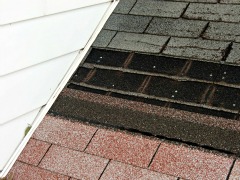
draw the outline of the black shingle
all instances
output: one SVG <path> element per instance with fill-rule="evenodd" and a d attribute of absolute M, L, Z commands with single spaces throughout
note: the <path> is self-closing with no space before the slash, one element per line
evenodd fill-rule
<path fill-rule="evenodd" d="M 216 79 L 219 72 L 220 66 L 220 64 L 206 62 L 198 61 L 192 61 L 192 62 L 191 66 L 186 75 L 187 77 L 197 79 L 210 81 L 214 81 Z"/>
<path fill-rule="evenodd" d="M 105 70 L 99 69 L 95 72 L 97 73 L 86 83 L 93 85 L 107 88 L 128 91 L 136 92 L 139 87 L 142 83 L 146 76 L 142 75 L 128 73 L 124 73 L 120 71 Z"/>
<path fill-rule="evenodd" d="M 239 110 L 240 108 L 240 89 L 227 87 L 221 86 L 216 86 L 216 90 L 213 97 L 212 101 L 212 105 L 218 107 L 220 107 L 233 110 Z"/>
<path fill-rule="evenodd" d="M 79 67 L 75 73 L 72 77 L 71 81 L 72 80 L 74 82 L 79 83 L 83 81 L 86 76 L 87 76 L 91 69 L 83 68 L 84 67 Z"/>
<path fill-rule="evenodd" d="M 113 51 L 109 50 L 93 49 L 92 50 L 85 61 L 85 62 L 90 63 L 107 66 L 122 67 L 125 61 L 129 54 L 130 53 L 125 52 Z"/>
<path fill-rule="evenodd" d="M 222 65 L 221 64 L 221 68 L 220 71 L 216 80 L 218 82 L 224 82 L 230 84 L 240 85 L 240 67 L 238 66 Z"/>
<path fill-rule="evenodd" d="M 128 68 L 136 70 L 149 72 L 153 73 L 157 73 L 169 75 L 176 75 L 181 72 L 182 69 L 186 62 L 186 60 L 173 58 L 160 56 L 156 56 L 140 54 L 135 54 L 131 62 L 128 67 Z"/>
<path fill-rule="evenodd" d="M 145 93 L 156 96 L 161 97 L 183 101 L 189 102 L 200 103 L 203 94 L 207 88 L 209 84 L 203 83 L 184 81 L 178 81 L 165 78 L 158 77 L 154 77 L 150 83 L 148 88 L 147 88 Z"/>

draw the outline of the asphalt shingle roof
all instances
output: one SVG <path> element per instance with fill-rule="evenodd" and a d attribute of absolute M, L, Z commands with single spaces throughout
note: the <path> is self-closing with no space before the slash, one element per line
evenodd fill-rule
<path fill-rule="evenodd" d="M 107 47 L 116 49 L 127 50 L 143 51 L 147 53 L 164 54 L 173 56 L 184 57 L 200 60 L 213 61 L 228 63 L 238 64 L 240 60 L 239 44 L 240 12 L 240 3 L 238 0 L 234 1 L 222 1 L 214 0 L 210 1 L 202 0 L 188 0 L 176 1 L 164 0 L 160 1 L 150 0 L 147 1 L 143 0 L 134 1 L 122 0 L 117 8 L 106 24 L 103 31 L 99 36 L 94 46 L 100 48 Z M 134 42 L 142 41 L 142 39 L 146 39 L 144 34 L 150 35 L 147 39 L 155 38 L 157 37 L 151 35 L 157 35 L 164 41 L 166 50 L 159 47 L 158 51 L 152 50 L 151 48 L 145 47 L 148 41 L 137 47 Z M 128 41 L 133 42 L 121 46 L 122 41 L 119 43 L 119 38 L 124 38 L 126 35 Z M 172 45 L 176 45 L 173 51 L 169 51 L 172 47 Z M 107 32 L 111 32 L 111 35 L 107 34 L 105 30 L 109 30 Z M 120 43 L 118 47 L 111 45 Z M 126 32 L 138 34 L 139 35 L 128 34 Z M 138 36 L 135 38 L 130 38 L 131 35 L 134 36 Z M 106 39 L 108 39 L 108 46 L 107 44 Z M 232 42 L 235 45 L 232 47 Z M 117 35 L 115 38 L 113 34 Z M 226 51 L 228 51 L 226 56 Z M 178 37 L 183 39 L 176 38 Z"/>
<path fill-rule="evenodd" d="M 107 180 L 112 179 L 116 180 L 135 179 L 161 180 L 194 179 L 209 179 L 213 180 L 226 179 L 238 179 L 240 161 L 233 157 L 225 154 L 205 150 L 201 148 L 195 148 L 191 146 L 160 140 L 156 138 L 150 138 L 136 133 L 132 133 L 99 127 L 77 122 L 73 122 L 68 119 L 60 117 L 46 116 L 44 120 L 36 131 L 33 138 L 29 141 L 27 145 L 9 173 L 8 179 L 20 180 L 51 179 L 71 180 L 84 179 L 96 179 Z"/>
<path fill-rule="evenodd" d="M 240 25 L 240 1 L 236 0 L 231 1 L 217 0 L 208 1 L 204 0 L 121 0 L 119 5 L 109 19 L 93 45 L 93 48 L 86 59 L 69 82 L 68 88 L 58 99 L 50 112 L 78 119 L 82 118 L 88 121 L 159 136 L 176 139 L 222 150 L 237 154 L 240 153 L 239 125 L 240 115 L 240 69 L 239 65 L 240 59 L 240 43 L 239 39 Z M 127 104 L 104 104 L 113 101 L 120 101 L 119 98 L 130 100 L 133 107 L 137 102 L 150 111 L 145 113 L 142 109 L 132 109 Z M 95 95 L 96 100 L 82 98 L 84 91 L 100 94 L 100 96 Z M 158 108 L 160 113 L 156 115 L 151 109 Z M 105 102 L 104 98 L 112 99 Z M 233 125 L 226 126 L 229 122 Z M 77 96 L 73 95 L 76 90 Z M 95 102 L 99 100 L 104 102 Z"/>
<path fill-rule="evenodd" d="M 181 179 L 240 179 L 240 68 L 240 0 L 122 0 L 94 43 L 93 48 L 84 62 L 78 69 L 55 103 L 50 111 L 51 115 L 47 115 L 30 140 L 10 172 L 14 179 L 83 179 Z M 118 128 L 114 130 L 108 127 Z"/>

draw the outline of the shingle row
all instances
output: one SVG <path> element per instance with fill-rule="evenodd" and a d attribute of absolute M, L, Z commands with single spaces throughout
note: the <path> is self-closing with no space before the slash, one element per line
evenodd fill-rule
<path fill-rule="evenodd" d="M 239 100 L 240 94 L 240 80 L 238 67 L 227 65 L 223 65 L 216 63 L 212 63 L 196 61 L 160 56 L 149 55 L 137 53 L 134 54 L 126 52 L 93 49 L 86 60 L 82 68 L 79 68 L 73 77 L 71 83 L 74 83 L 69 88 L 80 89 L 74 86 L 80 86 L 98 89 L 106 92 L 125 94 L 134 94 L 137 96 L 153 99 L 157 98 L 158 100 L 167 102 L 185 104 L 192 106 L 194 104 L 199 107 L 203 106 L 215 108 L 226 111 L 238 111 L 240 108 Z"/>
<path fill-rule="evenodd" d="M 94 44 L 95 47 L 99 47 L 124 50 L 150 53 L 163 54 L 180 57 L 191 58 L 210 61 L 225 61 L 229 63 L 239 63 L 240 57 L 239 45 L 240 43 L 240 35 L 239 31 L 240 27 L 239 21 L 240 13 L 240 5 L 237 5 L 238 0 L 226 1 L 223 0 L 219 2 L 215 0 L 210 1 L 200 0 L 183 0 L 175 1 L 167 0 L 159 1 L 151 0 L 147 1 L 143 0 L 122 0 L 117 8 L 111 16 L 100 34 Z M 215 22 L 217 21 L 225 21 L 223 22 Z M 232 47 L 231 42 L 234 42 Z"/>

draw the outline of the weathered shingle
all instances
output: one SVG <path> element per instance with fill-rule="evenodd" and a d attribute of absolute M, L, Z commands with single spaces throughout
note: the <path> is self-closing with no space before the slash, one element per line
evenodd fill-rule
<path fill-rule="evenodd" d="M 232 51 L 230 53 L 227 59 L 225 60 L 230 63 L 235 63 L 240 64 L 240 44 L 236 43 L 233 43 Z"/>
<path fill-rule="evenodd" d="M 111 42 L 108 47 L 113 48 L 127 50 L 134 51 L 138 51 L 152 53 L 159 53 L 162 48 L 167 40 L 168 40 L 168 37 L 164 36 L 160 36 L 143 34 L 126 33 L 122 32 L 118 32 Z"/>
<path fill-rule="evenodd" d="M 175 0 L 173 1 L 187 2 L 198 2 L 211 3 L 216 3 L 219 1 L 217 0 Z M 172 0 L 168 0 L 170 1 Z"/>
<path fill-rule="evenodd" d="M 129 13 L 129 12 L 133 6 L 136 2 L 136 0 L 121 0 L 117 6 L 114 11 L 116 13 L 120 13 L 125 14 Z"/>
<path fill-rule="evenodd" d="M 120 31 L 131 32 L 136 32 L 140 33 L 144 31 L 149 23 L 151 19 L 151 17 L 138 16 L 130 15 L 116 14 L 112 14 L 108 20 L 104 27 L 104 29 Z"/>
<path fill-rule="evenodd" d="M 193 19 L 208 20 L 218 21 L 235 22 L 240 22 L 240 5 L 220 4 L 214 4 L 194 3 L 190 3 L 190 4 L 184 15 L 185 18 Z"/>
<path fill-rule="evenodd" d="M 147 29 L 146 32 L 151 34 L 166 35 L 171 36 L 190 37 L 198 37 L 201 33 L 205 26 L 206 26 L 207 22 L 202 21 L 190 20 L 181 19 L 161 18 L 154 18 Z"/>
<path fill-rule="evenodd" d="M 182 12 L 183 12 L 187 5 L 187 3 L 181 2 L 160 1 L 152 0 L 138 0 L 134 7 L 133 8 L 130 12 L 130 14 L 143 15 L 153 16 L 168 17 L 173 17 L 177 18 L 181 16 Z"/>
<path fill-rule="evenodd" d="M 93 46 L 98 47 L 107 47 L 107 46 L 110 42 L 116 33 L 116 31 L 104 30 L 102 30 L 99 34 L 95 41 L 94 40 Z"/>
<path fill-rule="evenodd" d="M 187 57 L 197 59 L 203 59 L 213 61 L 219 61 L 222 59 L 223 53 L 227 47 L 229 43 L 216 41 L 208 40 L 195 39 L 185 38 L 171 38 L 170 42 L 168 43 L 166 49 L 162 52 L 165 54 L 181 57 Z"/>
<path fill-rule="evenodd" d="M 230 3 L 235 4 L 240 4 L 240 0 L 220 0 L 220 3 L 232 4 Z"/>
<path fill-rule="evenodd" d="M 203 36 L 208 39 L 223 40 L 240 42 L 240 24 L 227 23 L 219 22 L 212 22 L 209 24 L 209 28 L 206 31 Z"/>

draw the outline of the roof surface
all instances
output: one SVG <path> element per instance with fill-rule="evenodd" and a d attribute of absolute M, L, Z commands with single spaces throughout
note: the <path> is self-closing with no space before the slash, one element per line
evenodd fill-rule
<path fill-rule="evenodd" d="M 147 53 L 162 54 L 176 57 L 184 57 L 188 58 L 214 62 L 239 64 L 240 60 L 240 41 L 239 37 L 240 21 L 240 1 L 236 0 L 213 0 L 209 1 L 203 0 L 189 0 L 169 1 L 163 0 L 159 1 L 153 0 L 122 0 L 117 8 L 108 21 L 96 42 L 93 46 L 104 48 L 110 48 L 122 50 L 137 51 Z"/>
<path fill-rule="evenodd" d="M 83 123 L 72 121 L 59 117 L 46 116 L 46 117 L 36 131 L 30 140 L 10 172 L 9 175 L 18 180 L 46 179 L 53 180 L 59 179 L 63 180 L 90 179 L 114 179 L 118 180 L 135 179 L 162 180 L 193 179 L 212 179 L 210 180 L 229 179 L 231 180 L 240 178 L 240 161 L 233 157 L 220 153 L 206 150 L 155 138 L 151 138 L 139 134 L 116 130 L 117 129 L 108 129 Z"/>
<path fill-rule="evenodd" d="M 23 179 L 26 171 L 26 176 L 31 178 L 35 175 L 47 174 L 55 179 L 72 177 L 78 179 L 86 178 L 117 179 L 174 179 L 178 178 L 195 179 L 232 179 L 240 177 L 239 169 L 240 145 L 240 68 L 240 0 L 121 0 L 119 4 L 101 32 L 88 55 L 57 100 L 50 111 L 54 116 L 59 115 L 65 118 L 48 116 L 39 128 L 12 170 Z M 31 159 L 31 153 L 39 143 L 41 147 L 37 158 Z M 71 118 L 80 123 L 66 121 Z M 83 125 L 84 121 L 95 125 Z M 70 159 L 73 155 L 78 161 Z M 141 149 L 143 145 L 149 148 Z M 139 151 L 139 155 L 133 154 Z M 82 158 L 88 160 L 83 162 Z"/>
<path fill-rule="evenodd" d="M 240 33 L 240 1 L 236 0 L 232 1 L 216 0 L 207 1 L 203 0 L 161 1 L 150 0 L 146 1 L 142 0 L 122 0 L 106 24 L 104 28 L 93 45 L 95 47 L 87 58 L 85 62 L 72 80 L 73 84 L 91 88 L 104 90 L 107 92 L 123 95 L 135 94 L 133 97 L 144 97 L 144 100 L 149 99 L 159 100 L 155 103 L 159 105 L 190 111 L 218 116 L 233 119 L 239 119 L 240 102 L 240 72 L 239 68 L 240 56 L 240 42 L 239 37 Z M 81 73 L 81 77 L 77 76 Z"/>
<path fill-rule="evenodd" d="M 95 42 L 91 51 L 70 81 L 68 86 L 53 106 L 52 113 L 73 118 L 82 118 L 89 122 L 98 123 L 109 126 L 126 129 L 152 135 L 196 144 L 200 146 L 221 150 L 240 155 L 240 133 L 239 129 L 240 125 L 239 117 L 240 103 L 240 76 L 239 63 L 240 54 L 238 37 L 240 24 L 239 15 L 240 3 L 236 1 L 164 1 L 122 0 L 116 10 L 111 16 Z"/>

